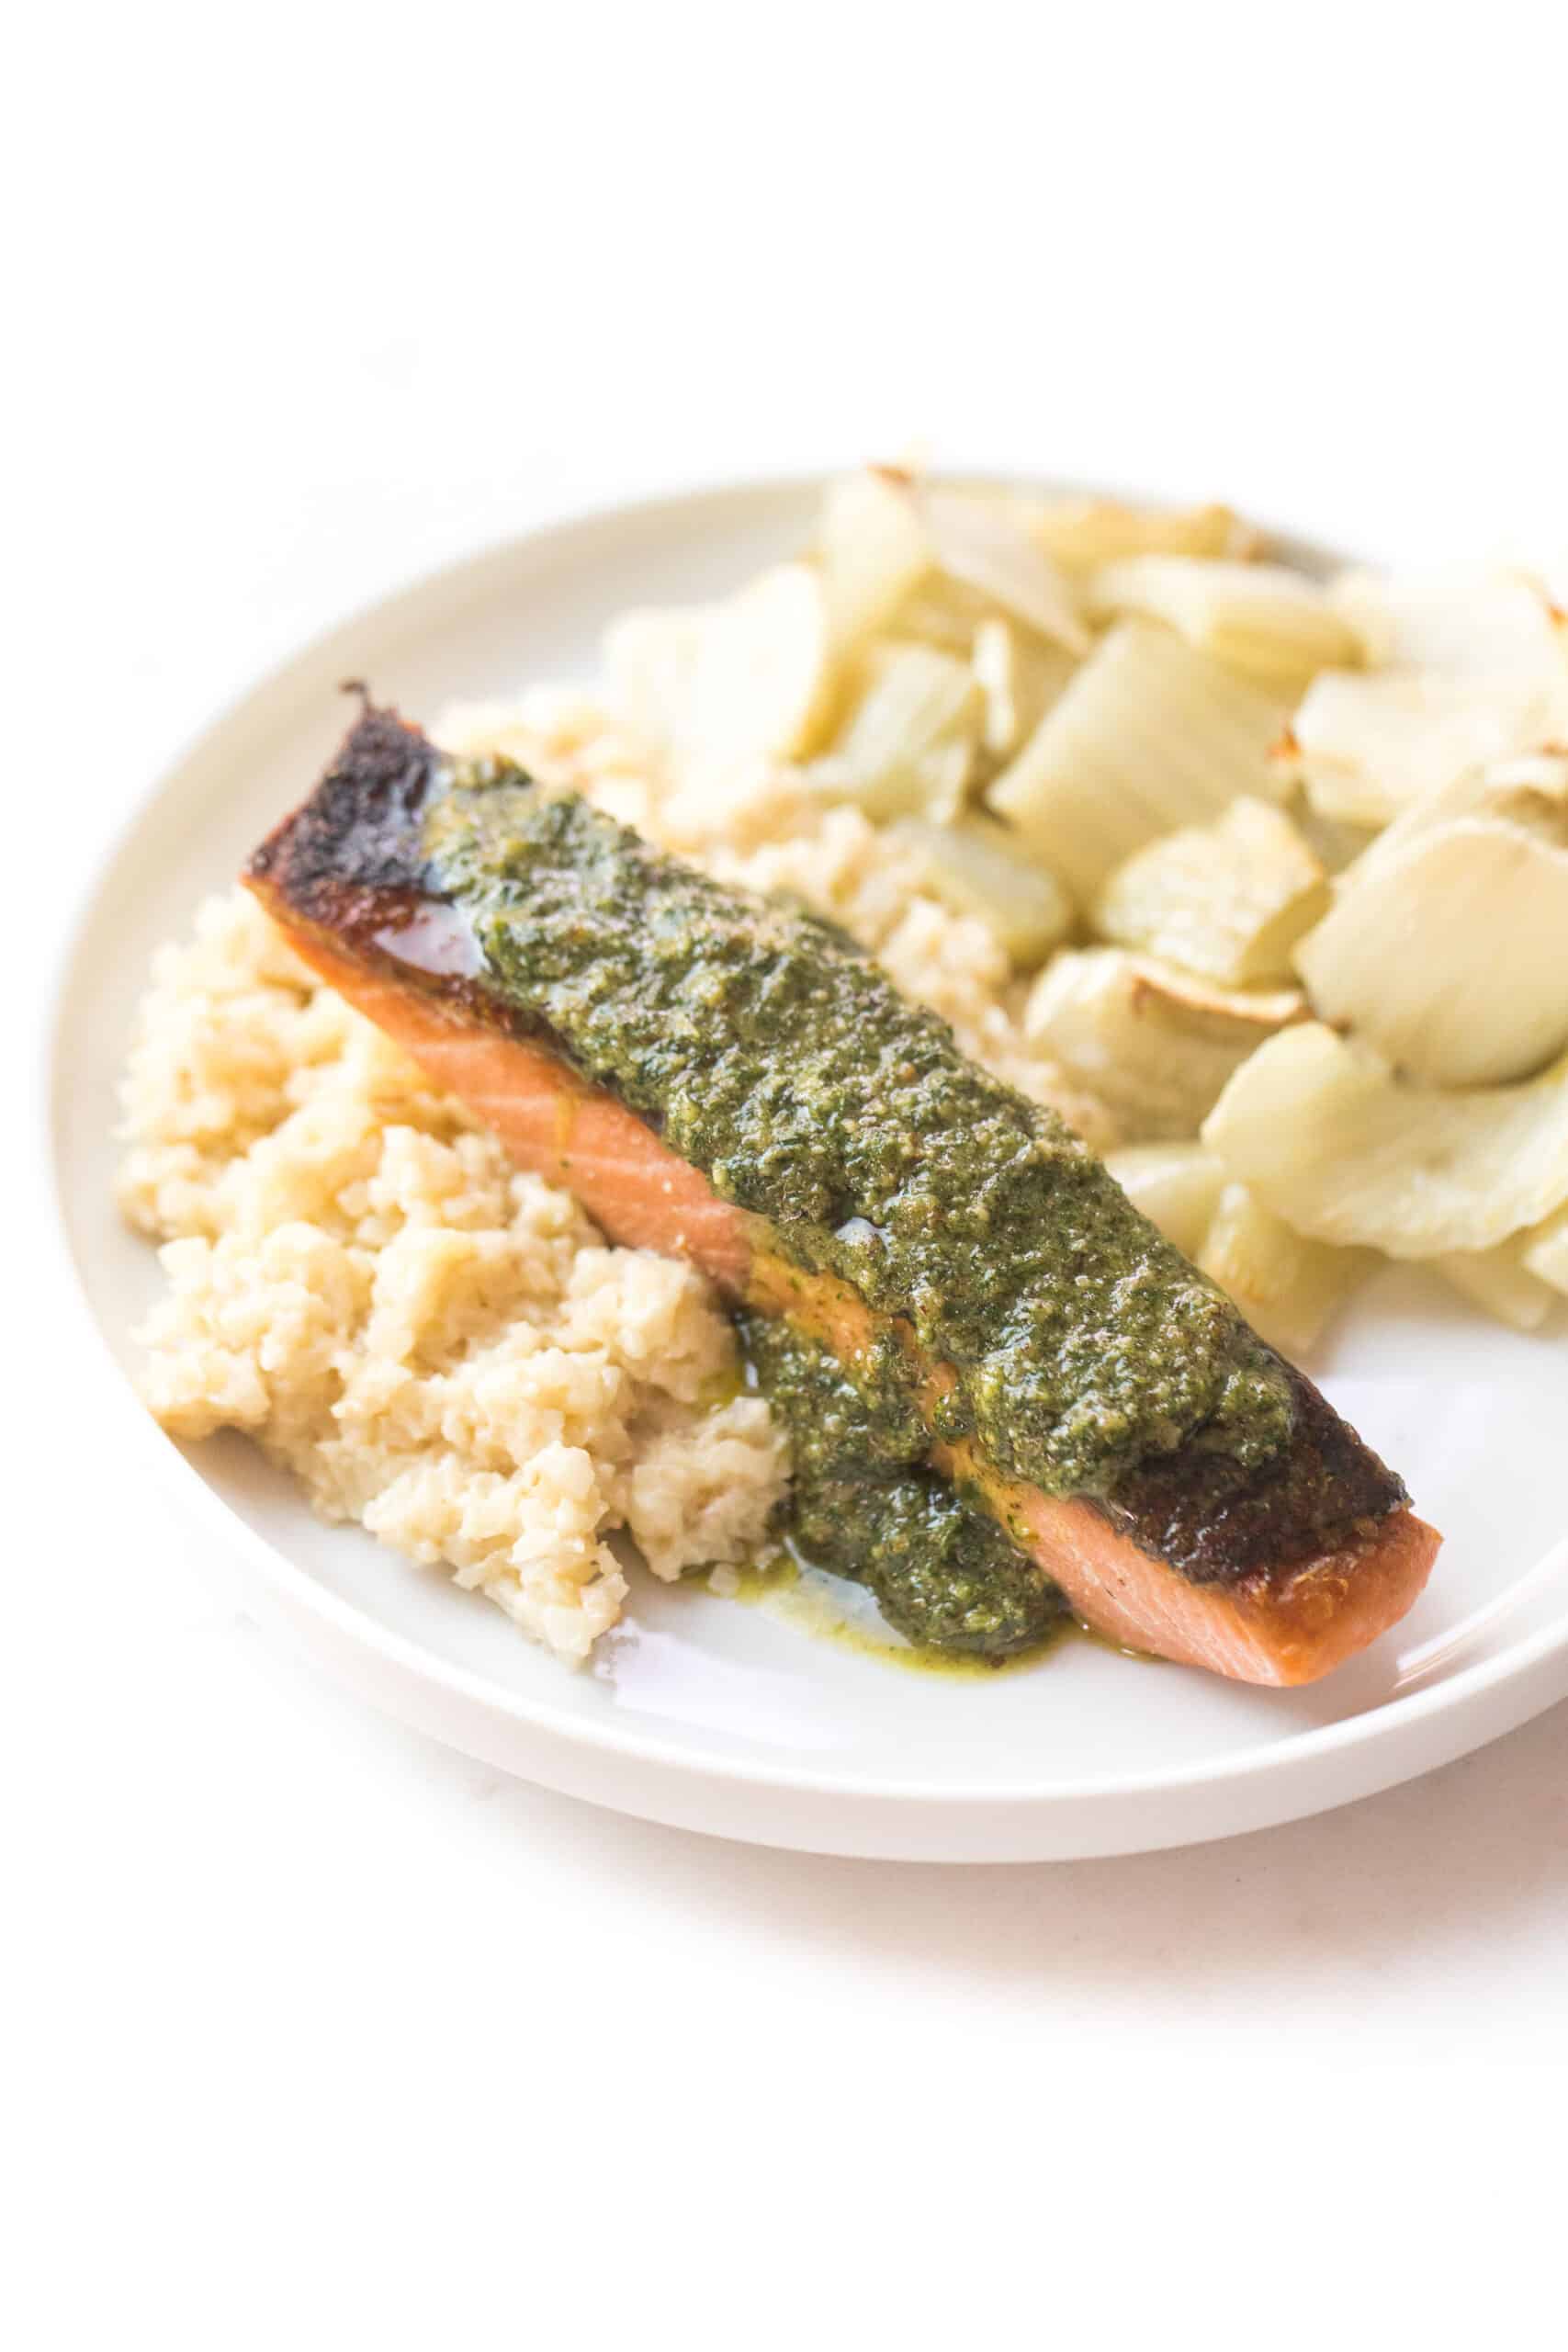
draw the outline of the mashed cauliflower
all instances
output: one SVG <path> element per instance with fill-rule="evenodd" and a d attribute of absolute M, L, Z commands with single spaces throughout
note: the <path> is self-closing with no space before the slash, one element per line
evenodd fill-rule
<path fill-rule="evenodd" d="M 762 1400 L 739 1393 L 731 1325 L 703 1276 L 650 1252 L 608 1248 L 567 1193 L 517 1170 L 456 1102 L 431 1091 L 412 1063 L 310 974 L 244 892 L 204 904 L 193 943 L 160 951 L 129 1069 L 120 1203 L 133 1225 L 158 1239 L 168 1289 L 144 1327 L 146 1400 L 172 1435 L 197 1440 L 223 1426 L 246 1431 L 299 1478 L 319 1511 L 360 1523 L 415 1562 L 445 1565 L 564 1658 L 580 1659 L 621 1614 L 627 1583 L 606 1536 L 624 1527 L 657 1576 L 742 1560 L 760 1548 L 787 1476 L 784 1451 Z"/>

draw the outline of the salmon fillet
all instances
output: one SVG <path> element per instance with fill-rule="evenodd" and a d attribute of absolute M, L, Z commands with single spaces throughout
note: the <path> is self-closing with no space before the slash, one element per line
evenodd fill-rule
<path fill-rule="evenodd" d="M 520 1165 L 570 1189 L 612 1240 L 686 1258 L 746 1308 L 784 1317 L 852 1369 L 876 1345 L 899 1352 L 931 1434 L 931 1465 L 981 1501 L 1063 1590 L 1083 1623 L 1117 1643 L 1249 1682 L 1280 1686 L 1314 1680 L 1360 1650 L 1405 1613 L 1426 1583 L 1440 1538 L 1409 1510 L 1404 1488 L 1300 1374 L 1261 1351 L 1289 1384 L 1291 1430 L 1269 1461 L 1244 1473 L 1202 1428 L 1130 1466 L 1105 1493 L 1060 1493 L 1011 1473 L 952 1408 L 961 1376 L 922 1347 L 910 1316 L 874 1305 L 839 1273 L 806 1265 L 774 1221 L 722 1194 L 710 1172 L 670 1147 L 651 1116 L 598 1081 L 488 963 L 467 910 L 445 886 L 428 854 L 428 820 L 452 778 L 435 748 L 392 713 L 367 708 L 317 790 L 256 852 L 243 877 L 307 962 L 489 1125 Z M 720 1038 L 727 1013 L 718 1000 L 700 1009 Z M 735 892 L 726 901 L 744 926 L 750 902 Z"/>

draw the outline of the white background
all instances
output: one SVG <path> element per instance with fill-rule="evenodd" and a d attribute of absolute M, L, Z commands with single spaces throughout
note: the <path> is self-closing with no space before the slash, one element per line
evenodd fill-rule
<path fill-rule="evenodd" d="M 11 1848 L 4 1937 L 17 2248 L 0 2278 L 18 2346 L 594 2345 L 673 2330 L 684 2342 L 1138 2340 L 1198 2325 L 1211 2340 L 1558 2343 L 1555 2109 L 1564 2085 L 1568 1711 L 1431 1780 L 1317 1822 L 1180 1856 L 970 1873 L 820 1861 L 722 1847 L 505 1784 L 341 1697 L 70 1418 L 73 1371 L 27 1257 L 25 1198 L 6 1290 L 12 1401 L 3 1714 Z M 1567 548 L 1562 79 L 1545 9 L 1391 7 L 607 7 L 603 6 L 36 10 L 6 76 L 8 572 L 12 581 L 10 1001 L 29 1006 L 74 833 L 98 834 L 217 703 L 324 621 L 445 555 L 616 492 L 929 441 L 939 456 L 1227 498 L 1325 538 L 1395 552 Z"/>

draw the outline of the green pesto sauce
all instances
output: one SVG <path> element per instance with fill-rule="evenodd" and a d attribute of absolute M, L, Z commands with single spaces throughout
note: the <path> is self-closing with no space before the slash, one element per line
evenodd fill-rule
<path fill-rule="evenodd" d="M 1255 1468 L 1288 1440 L 1294 1414 L 1285 1374 L 1220 1293 L 1162 1240 L 1062 1122 L 964 1058 L 945 1022 L 903 1001 L 888 979 L 829 925 L 725 887 L 666 856 L 574 797 L 544 794 L 504 763 L 460 770 L 430 815 L 425 842 L 436 883 L 468 916 L 492 989 L 556 1040 L 575 1065 L 655 1124 L 671 1148 L 705 1171 L 720 1195 L 773 1222 L 781 1250 L 807 1270 L 841 1275 L 878 1311 L 908 1318 L 930 1357 L 957 1373 L 942 1434 L 974 1435 L 998 1466 L 1054 1494 L 1108 1496 L 1139 1465 L 1194 1440 Z M 907 1420 L 911 1406 L 877 1383 L 876 1414 Z M 904 1531 L 911 1546 L 930 1546 L 911 1498 Z"/>
<path fill-rule="evenodd" d="M 743 1348 L 759 1386 L 789 1434 L 794 1476 L 781 1532 L 805 1563 L 866 1585 L 890 1625 L 920 1648 L 995 1659 L 1037 1645 L 1066 1613 L 1063 1595 L 1034 1561 L 1012 1544 L 997 1521 L 924 1464 L 929 1439 L 916 1414 L 871 1409 L 830 1351 L 779 1319 L 743 1312 L 736 1317 Z"/>

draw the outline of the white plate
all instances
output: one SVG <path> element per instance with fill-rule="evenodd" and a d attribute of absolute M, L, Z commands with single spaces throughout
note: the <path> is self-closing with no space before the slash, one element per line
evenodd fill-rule
<path fill-rule="evenodd" d="M 1322 1686 L 1271 1694 L 1071 1643 L 1032 1669 L 979 1680 L 903 1672 L 768 1614 L 689 1589 L 637 1588 L 637 1622 L 593 1672 L 574 1676 L 525 1643 L 498 1611 L 351 1532 L 318 1524 L 288 1482 L 237 1438 L 182 1453 L 160 1436 L 118 1379 L 112 1408 L 139 1423 L 135 1441 L 219 1542 L 240 1552 L 318 1647 L 374 1699 L 457 1747 L 541 1782 L 648 1817 L 738 1838 L 842 1853 L 939 1860 L 1021 1860 L 1127 1851 L 1218 1837 L 1325 1809 L 1430 1769 L 1517 1724 L 1568 1690 L 1568 1551 L 1553 1471 L 1568 1416 L 1568 1351 L 1562 1329 L 1524 1339 L 1488 1325 L 1420 1279 L 1390 1273 L 1364 1296 L 1321 1374 L 1329 1396 L 1405 1476 L 1419 1508 L 1448 1534 L 1429 1591 L 1404 1625 Z M 152 1252 L 120 1227 L 109 1201 L 114 1094 L 134 989 L 158 940 L 186 931 L 197 895 L 229 880 L 247 849 L 308 787 L 346 722 L 338 682 L 360 675 L 412 715 L 429 715 L 448 696 L 505 693 L 530 681 L 589 673 L 601 625 L 629 603 L 702 597 L 801 541 L 815 502 L 811 484 L 773 483 L 648 504 L 556 527 L 465 561 L 360 615 L 263 683 L 216 723 L 148 797 L 110 854 L 77 930 L 57 1001 L 51 1139 L 65 1238 L 93 1317 L 122 1368 L 134 1362 L 128 1334 L 156 1287 Z"/>

